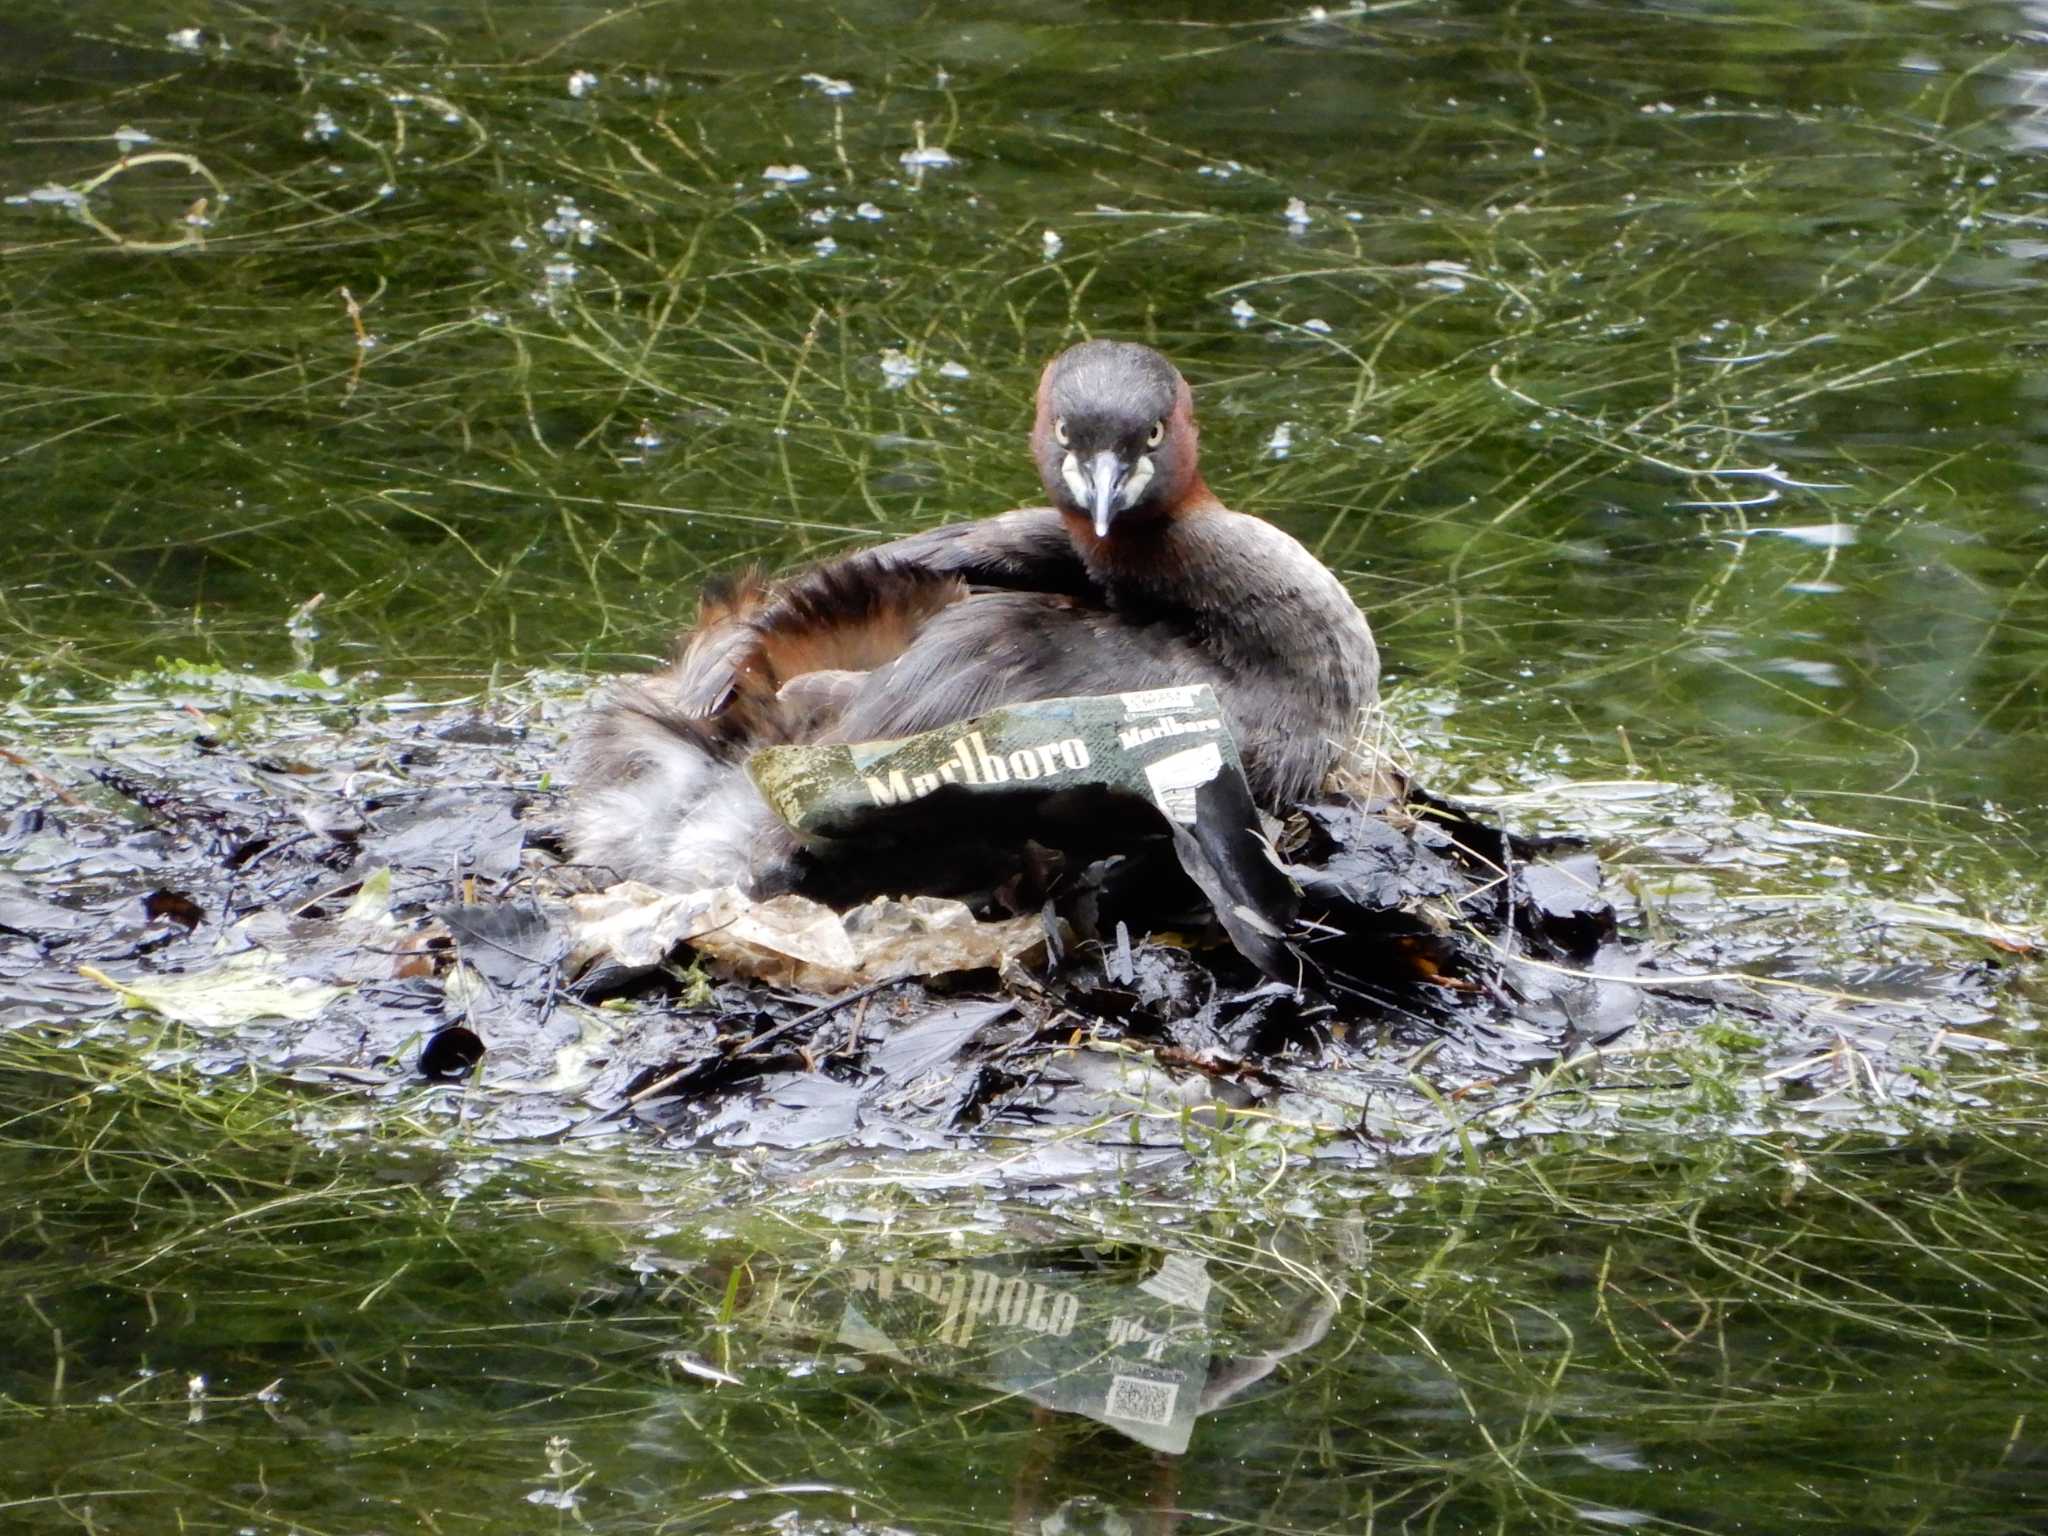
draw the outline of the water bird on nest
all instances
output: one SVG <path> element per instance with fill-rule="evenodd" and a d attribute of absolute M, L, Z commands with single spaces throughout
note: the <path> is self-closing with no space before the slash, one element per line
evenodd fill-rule
<path fill-rule="evenodd" d="M 1202 479 L 1190 387 L 1164 355 L 1141 345 L 1091 340 L 1055 356 L 1040 378 L 1031 450 L 1051 504 L 946 526 L 823 562 L 770 582 L 750 573 L 701 595 L 698 618 L 665 671 L 616 684 L 577 731 L 567 838 L 576 861 L 679 891 L 735 882 L 760 894 L 788 882 L 790 840 L 741 767 L 755 749 L 780 743 L 877 741 L 939 727 L 1009 703 L 1197 683 L 1212 687 L 1238 743 L 1255 799 L 1276 813 L 1314 793 L 1350 749 L 1377 688 L 1378 654 L 1367 622 L 1340 581 L 1293 537 L 1259 518 L 1226 509 Z"/>

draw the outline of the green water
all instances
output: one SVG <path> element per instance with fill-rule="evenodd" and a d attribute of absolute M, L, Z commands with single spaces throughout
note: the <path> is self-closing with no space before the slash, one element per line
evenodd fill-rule
<path fill-rule="evenodd" d="M 707 569 L 792 558 L 1034 499 L 1023 436 L 1037 367 L 1084 333 L 1152 341 L 1194 382 L 1212 485 L 1315 545 L 1371 614 L 1425 768 L 1446 788 L 1525 795 L 1558 778 L 1725 786 L 1730 823 L 1755 810 L 1836 825 L 1874 896 L 2025 929 L 2040 924 L 2048 487 L 2048 11 L 2038 4 L 1392 3 L 1311 15 L 1249 6 L 368 4 L 16 0 L 1 20 L 0 648 L 15 709 L 45 708 L 168 655 L 269 672 L 308 662 L 450 698 L 538 669 L 613 671 L 658 653 Z M 397 1127 L 257 1084 L 171 1081 L 83 1051 L 15 1050 L 0 1088 L 0 1248 L 14 1293 L 0 1347 L 0 1526 L 40 1531 L 1379 1530 L 2040 1531 L 2048 1520 L 2048 1240 L 2038 1118 L 2010 1085 L 2033 1071 L 2038 985 L 2023 960 L 2017 970 L 1965 1115 L 1881 1142 L 1766 1133 L 1498 1146 L 1464 1163 L 1316 1177 L 1258 1151 L 1163 1191 L 1102 1181 L 1070 1200 L 897 1185 L 884 1165 L 801 1182 L 617 1143 L 497 1161 L 439 1122 Z M 1217 1361 L 1294 1348 L 1164 1458 L 1006 1395 L 974 1365 L 914 1370 L 752 1316 L 762 1277 L 1024 1254 L 1046 1274 L 1143 1276 L 1176 1246 L 1209 1262 Z M 1602 849 L 1654 886 L 1677 859 L 1677 814 Z M 1840 873 L 1818 857 L 1744 891 L 1816 899 Z M 1318 1343 L 1288 1333 L 1318 1295 L 1331 1305 Z"/>

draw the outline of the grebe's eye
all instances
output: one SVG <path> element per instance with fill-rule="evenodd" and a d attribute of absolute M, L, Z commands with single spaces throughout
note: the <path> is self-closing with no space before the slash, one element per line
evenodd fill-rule
<path fill-rule="evenodd" d="M 1054 426 L 1054 434 L 1058 443 L 1063 446 L 1069 443 L 1069 435 L 1066 423 L 1063 417 L 1055 419 Z"/>
<path fill-rule="evenodd" d="M 1165 431 L 1165 423 L 1163 419 L 1154 423 L 1147 438 L 1147 447 L 1157 447 L 1163 439 Z"/>

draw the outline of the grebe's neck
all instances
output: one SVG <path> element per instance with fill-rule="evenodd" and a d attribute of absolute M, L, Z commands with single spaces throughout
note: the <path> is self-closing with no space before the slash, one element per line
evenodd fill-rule
<path fill-rule="evenodd" d="M 1122 589 L 1175 590 L 1198 584 L 1214 573 L 1202 569 L 1215 558 L 1212 542 L 1202 537 L 1206 525 L 1232 517 L 1197 474 L 1174 507 L 1145 516 L 1120 518 L 1107 536 L 1098 536 L 1087 517 L 1062 509 L 1062 521 L 1091 579 L 1112 593 Z"/>

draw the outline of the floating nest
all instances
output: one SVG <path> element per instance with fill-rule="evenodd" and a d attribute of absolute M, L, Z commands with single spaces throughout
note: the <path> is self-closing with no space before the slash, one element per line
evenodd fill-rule
<path fill-rule="evenodd" d="M 1649 1103 L 1698 1096 L 1699 1084 L 1649 1043 L 1733 1025 L 1753 1031 L 1777 1096 L 1826 1081 L 1850 1039 L 1891 1103 L 1933 1090 L 1892 1045 L 1926 1035 L 1928 985 L 1937 989 L 1952 1039 L 1989 1017 L 1999 966 L 1981 959 L 1884 998 L 1673 963 L 1686 946 L 1623 939 L 1593 853 L 1568 839 L 1524 837 L 1417 787 L 1380 752 L 1360 758 L 1375 770 L 1271 829 L 1265 887 L 1288 889 L 1288 913 L 1222 915 L 1168 828 L 1124 820 L 1120 846 L 1055 846 L 1025 835 L 974 890 L 852 901 L 843 860 L 820 860 L 814 894 L 676 893 L 613 885 L 563 862 L 553 836 L 564 691 L 543 682 L 490 708 L 437 708 L 306 683 L 245 706 L 232 733 L 186 695 L 220 711 L 226 678 L 158 679 L 104 705 L 46 719 L 10 763 L 0 839 L 0 1023 L 125 1040 L 160 1065 L 219 1075 L 259 1065 L 294 1081 L 347 1084 L 499 1139 L 641 1134 L 680 1144 L 843 1152 L 864 1147 L 967 1150 L 1027 1177 L 1065 1177 L 1076 1167 L 1184 1157 L 1193 1139 L 1238 1131 L 1285 1135 L 1316 1156 L 1373 1160 L 1500 1133 L 1615 1126 Z M 1265 946 L 1236 942 L 1247 916 L 1278 932 Z"/>

